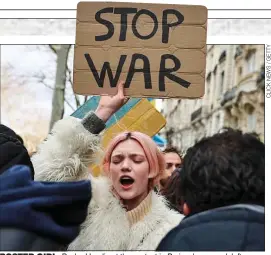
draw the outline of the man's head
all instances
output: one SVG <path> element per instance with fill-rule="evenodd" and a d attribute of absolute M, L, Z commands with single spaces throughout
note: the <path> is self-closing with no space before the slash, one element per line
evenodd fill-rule
<path fill-rule="evenodd" d="M 242 203 L 247 203 L 256 204 L 264 206 L 265 193 L 265 147 L 263 143 L 252 134 L 243 134 L 240 130 L 227 129 L 222 132 L 201 140 L 192 147 L 188 149 L 183 161 L 183 168 L 181 172 L 181 183 L 180 187 L 184 202 L 183 210 L 186 215 L 224 206 Z"/>
<path fill-rule="evenodd" d="M 177 212 L 183 213 L 182 210 L 182 195 L 180 192 L 180 185 L 181 181 L 180 176 L 181 168 L 177 168 L 179 169 L 176 169 L 168 179 L 168 180 L 165 186 L 161 191 L 161 193 L 166 199 L 169 203 L 169 207 L 174 210 L 179 211 Z"/>
<path fill-rule="evenodd" d="M 164 154 L 164 158 L 166 163 L 166 167 L 164 175 L 162 180 L 160 181 L 162 186 L 166 186 L 165 185 L 168 179 L 176 169 L 180 167 L 182 163 L 182 158 L 177 149 L 173 147 L 168 147 L 170 148 L 166 148 L 163 152 Z"/>
<path fill-rule="evenodd" d="M 0 174 L 1 174 L 11 167 L 15 165 L 25 165 L 30 167 L 32 178 L 34 178 L 34 169 L 27 150 L 23 144 L 23 141 L 21 137 L 16 134 L 13 130 L 8 127 L 4 125 L 0 124 Z"/>
<path fill-rule="evenodd" d="M 164 151 L 164 156 L 166 163 L 166 170 L 172 173 L 175 169 L 180 167 L 182 162 L 182 158 L 180 154 L 176 148 L 172 147 L 168 148 L 167 147 Z"/>

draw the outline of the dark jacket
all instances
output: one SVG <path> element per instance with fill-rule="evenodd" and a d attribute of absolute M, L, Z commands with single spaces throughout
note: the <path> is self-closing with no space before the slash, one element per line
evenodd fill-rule
<path fill-rule="evenodd" d="M 67 245 L 62 245 L 58 242 L 46 237 L 38 235 L 35 233 L 28 231 L 23 230 L 16 228 L 1 228 L 0 226 L 0 251 L 66 251 L 67 249 Z"/>
<path fill-rule="evenodd" d="M 157 251 L 265 251 L 265 222 L 264 207 L 253 205 L 245 205 L 241 204 L 232 206 L 224 207 L 219 208 L 196 214 L 192 216 L 184 218 L 178 226 L 168 233 L 158 246 Z"/>
<path fill-rule="evenodd" d="M 15 165 L 25 165 L 29 167 L 31 171 L 31 176 L 33 180 L 34 178 L 34 169 L 27 150 L 22 142 L 20 138 L 13 130 L 6 126 L 2 124 L 0 124 L 0 174 L 4 172 L 11 167 Z"/>
<path fill-rule="evenodd" d="M 88 205 L 91 198 L 91 188 L 90 181 L 68 182 L 37 182 L 32 180 L 31 172 L 27 166 L 15 166 L 0 175 L 0 250 L 19 250 L 29 251 L 38 250 L 62 250 L 78 236 L 80 229 L 80 224 L 86 219 Z"/>

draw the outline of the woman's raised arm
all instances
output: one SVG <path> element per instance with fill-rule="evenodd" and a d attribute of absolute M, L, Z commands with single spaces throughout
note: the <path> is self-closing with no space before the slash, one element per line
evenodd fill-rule
<path fill-rule="evenodd" d="M 88 166 L 96 162 L 96 153 L 100 151 L 100 137 L 98 134 L 105 128 L 105 124 L 108 119 L 127 102 L 128 99 L 124 96 L 124 83 L 120 82 L 118 85 L 118 90 L 116 95 L 112 96 L 102 96 L 95 112 L 91 112 L 81 121 L 73 117 L 67 117 L 57 122 L 45 141 L 40 145 L 36 154 L 32 157 L 35 173 L 35 179 L 45 181 L 71 181 L 85 179 L 88 177 L 89 173 Z"/>

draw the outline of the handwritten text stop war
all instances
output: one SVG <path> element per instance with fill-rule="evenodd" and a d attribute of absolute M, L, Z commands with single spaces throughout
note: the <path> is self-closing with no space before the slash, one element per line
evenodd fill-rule
<path fill-rule="evenodd" d="M 101 17 L 102 14 L 107 13 L 111 13 L 115 15 L 120 15 L 120 20 L 121 24 L 119 34 L 119 41 L 126 41 L 128 22 L 127 16 L 134 14 L 132 21 L 131 28 L 134 36 L 142 40 L 147 40 L 153 37 L 156 33 L 158 29 L 159 23 L 156 15 L 149 10 L 145 9 L 138 10 L 137 8 L 117 8 L 109 7 L 99 10 L 95 15 L 95 20 L 99 23 L 105 26 L 109 31 L 105 34 L 96 36 L 94 41 L 105 41 L 110 39 L 115 33 L 115 28 L 112 22 Z M 190 82 L 184 80 L 172 73 L 178 71 L 181 66 L 180 60 L 175 56 L 171 54 L 162 54 L 160 60 L 159 76 L 158 78 L 159 82 L 158 86 L 160 91 L 165 91 L 165 77 L 177 83 L 186 88 L 190 87 Z M 104 62 L 100 74 L 99 74 L 95 65 L 91 57 L 87 52 L 84 55 L 90 69 L 99 87 L 103 87 L 106 74 L 107 72 L 111 88 L 112 87 L 116 87 L 120 77 L 122 69 L 128 55 L 121 55 L 114 76 L 109 62 Z M 145 84 L 145 89 L 152 89 L 151 71 L 149 58 L 143 54 L 132 54 L 130 64 L 125 83 L 125 88 L 129 88 L 135 73 L 143 73 Z M 163 11 L 161 26 L 162 24 L 162 33 L 161 40 L 164 44 L 168 43 L 169 37 L 169 32 L 171 27 L 178 26 L 182 24 L 184 17 L 179 11 L 172 9 L 167 9 Z M 152 31 L 148 34 L 142 35 L 137 27 L 137 22 L 141 15 L 147 15 L 152 19 L 153 27 Z M 170 15 L 175 15 L 178 20 L 169 24 L 168 16 Z M 175 67 L 167 68 L 166 65 L 166 61 L 168 60 L 173 61 Z M 143 61 L 143 68 L 136 68 L 136 61 Z"/>

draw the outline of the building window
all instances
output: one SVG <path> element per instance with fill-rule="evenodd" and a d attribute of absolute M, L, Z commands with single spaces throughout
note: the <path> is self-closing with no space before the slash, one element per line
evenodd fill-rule
<path fill-rule="evenodd" d="M 245 109 L 246 109 L 247 115 L 247 132 L 252 132 L 256 130 L 256 121 L 257 121 L 256 117 L 255 108 L 253 106 L 249 105 L 247 105 Z"/>
<path fill-rule="evenodd" d="M 243 67 L 239 67 L 236 69 L 235 84 L 238 84 L 242 78 L 243 76 Z"/>
<path fill-rule="evenodd" d="M 220 127 L 220 115 L 218 115 L 216 116 L 216 120 L 215 124 L 216 122 L 216 128 L 215 126 L 217 133 L 219 131 Z"/>
<path fill-rule="evenodd" d="M 206 93 L 205 92 L 206 96 L 207 100 L 210 94 L 210 89 L 212 76 L 212 72 L 209 72 L 208 76 L 207 74 L 206 85 L 205 89 Z"/>
<path fill-rule="evenodd" d="M 252 132 L 255 131 L 256 127 L 256 116 L 253 112 L 252 114 L 249 114 L 248 117 L 248 132 Z"/>
<path fill-rule="evenodd" d="M 233 128 L 236 129 L 238 128 L 238 118 L 237 117 L 233 117 Z"/>
<path fill-rule="evenodd" d="M 212 135 L 211 130 L 212 132 L 212 118 L 209 118 L 208 121 L 209 125 L 208 123 L 207 136 Z"/>
<path fill-rule="evenodd" d="M 227 53 L 226 55 L 226 50 L 224 50 L 220 55 L 219 59 L 219 63 L 223 63 L 221 62 L 225 61 L 226 57 Z"/>
<path fill-rule="evenodd" d="M 254 72 L 256 69 L 255 52 L 254 52 L 250 54 L 247 59 L 247 74 Z"/>
<path fill-rule="evenodd" d="M 210 89 L 211 85 L 209 81 L 207 83 L 207 99 L 209 99 L 210 95 Z"/>
<path fill-rule="evenodd" d="M 239 78 L 243 77 L 242 76 L 242 70 L 243 72 L 242 67 L 239 67 L 238 72 Z"/>
<path fill-rule="evenodd" d="M 239 56 L 242 55 L 243 50 L 242 49 L 241 45 L 238 45 L 236 49 L 236 52 L 234 57 L 235 59 Z"/>
<path fill-rule="evenodd" d="M 222 71 L 220 75 L 219 88 L 217 97 L 220 98 L 222 96 L 224 88 L 224 71 Z"/>

